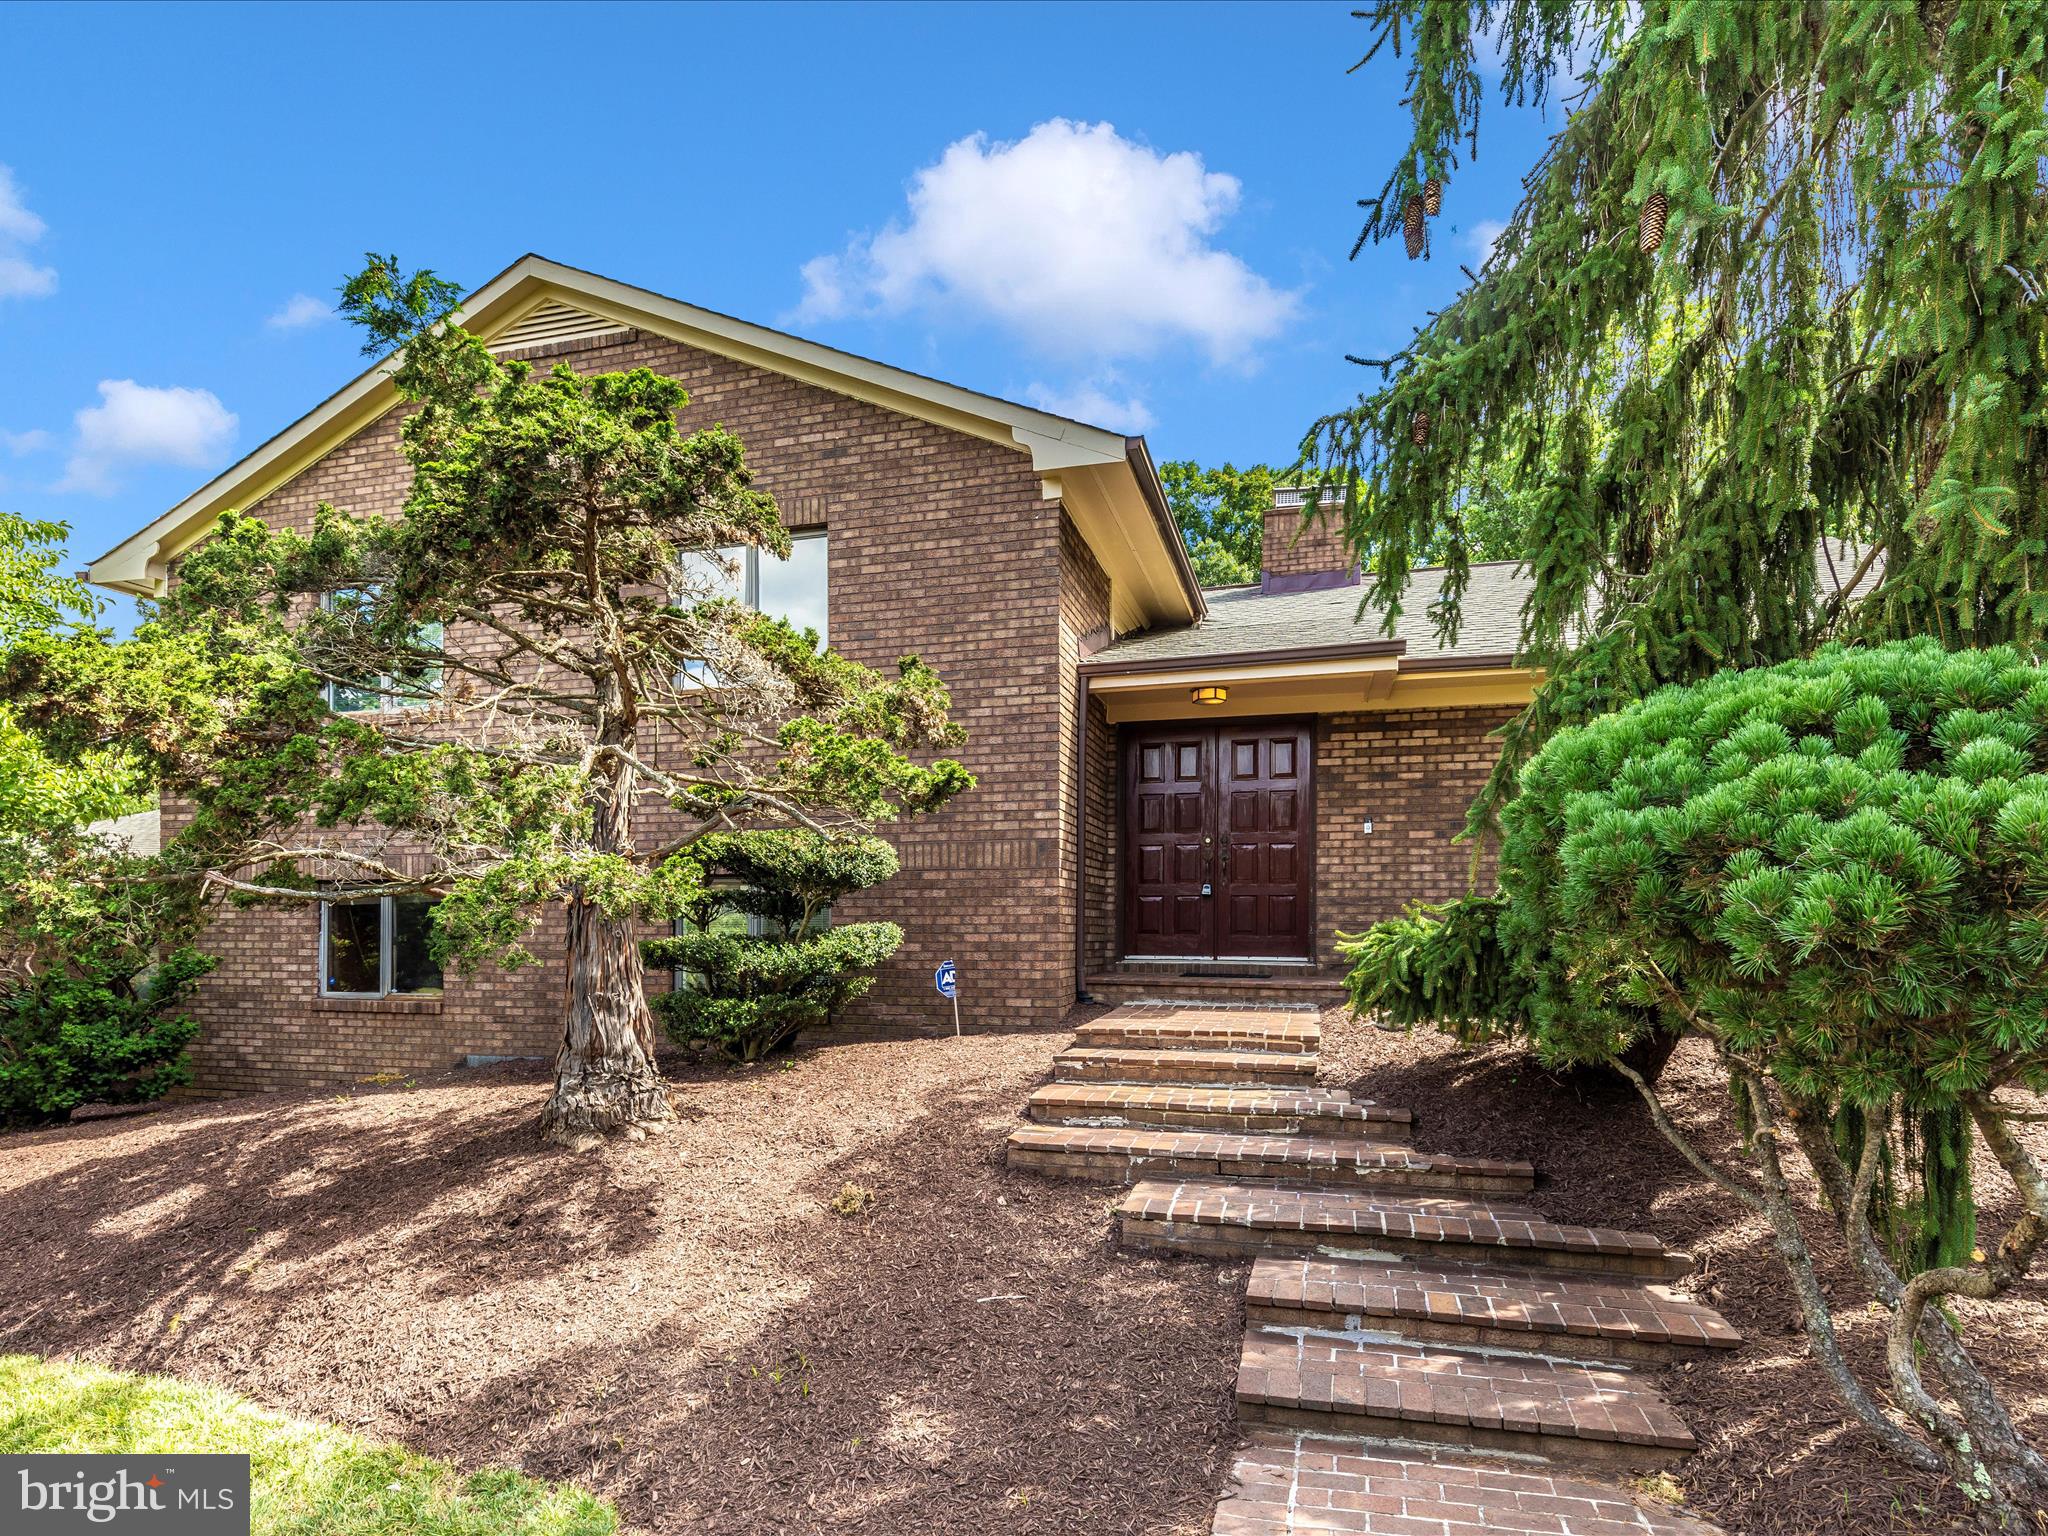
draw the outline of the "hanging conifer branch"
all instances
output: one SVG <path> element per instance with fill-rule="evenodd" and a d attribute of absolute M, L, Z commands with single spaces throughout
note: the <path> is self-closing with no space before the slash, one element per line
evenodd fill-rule
<path fill-rule="evenodd" d="M 1366 210 L 1361 240 L 1411 236 L 1406 215 L 1476 147 L 1481 95 L 1473 49 L 1484 36 L 1502 58 L 1504 100 L 1539 102 L 1561 71 L 1580 68 L 1590 92 L 1543 157 L 1480 279 L 1417 334 L 1379 390 L 1312 426 L 1303 463 L 1344 495 L 1353 545 L 1372 554 L 1374 604 L 1392 625 L 1418 551 L 1443 551 L 1437 623 L 1455 636 L 1468 564 L 1448 515 L 1481 472 L 1508 469 L 1539 512 L 1526 532 L 1536 589 L 1524 621 L 1522 653 L 1548 680 L 1507 736 L 1508 751 L 1471 824 L 1485 830 L 1525 756 L 1557 727 L 1668 682 L 1803 653 L 1828 632 L 1874 637 L 1933 632 L 1953 643 L 2048 642 L 2048 585 L 2036 577 L 2047 546 L 2048 315 L 2036 299 L 2048 270 L 2048 201 L 2042 192 L 2045 0 L 1904 9 L 1872 0 L 1738 7 L 1616 0 L 1485 0 L 1470 7 L 1385 0 L 1360 13 L 1373 32 L 1369 55 L 1400 57 L 1414 133 Z M 1872 588 L 1854 608 L 1815 578 L 1829 546 Z M 1421 409 L 1460 422 L 1455 442 L 1417 442 L 1411 426 Z"/>
<path fill-rule="evenodd" d="M 1530 583 L 1518 653 L 1543 678 L 1531 702 L 1503 728 L 1500 764 L 1468 819 L 1467 834 L 1488 834 L 1531 757 L 1562 728 L 1594 720 L 1663 686 L 1811 655 L 1822 642 L 1931 636 L 1947 649 L 2008 644 L 2037 659 L 2048 649 L 2048 232 L 2048 0 L 1797 0 L 1743 7 L 1684 0 L 1380 0 L 1363 11 L 1377 56 L 1402 59 L 1413 131 L 1365 211 L 1360 240 L 1414 239 L 1409 213 L 1477 147 L 1479 43 L 1500 58 L 1503 98 L 1538 101 L 1566 75 L 1583 87 L 1478 275 L 1392 359 L 1378 387 L 1308 430 L 1299 469 L 1338 496 L 1347 537 L 1373 573 L 1365 604 L 1393 630 L 1415 567 L 1440 565 L 1429 616 L 1442 639 L 1456 638 L 1470 564 L 1460 510 L 1481 484 L 1513 491 Z M 1972 1121 L 1988 1145 L 2003 1121 L 1957 1077 L 1901 1090 L 1858 1081 L 1823 1096 L 1757 1066 L 1735 1106 L 1759 1138 L 1777 1118 L 1816 1166 L 1870 1294 L 1893 1313 L 1890 1398 L 1917 1436 L 1858 1410 L 1872 1434 L 1915 1463 L 1936 1452 L 1993 1522 L 2048 1505 L 2048 1472 L 1943 1312 L 1947 1299 L 2002 1296 L 2048 1239 L 2048 1187 L 2031 1164 L 1997 1151 L 2027 1210 L 1996 1242 L 1976 1236 L 1968 1176 Z M 2017 1046 L 1941 1070 L 2039 1085 Z"/>

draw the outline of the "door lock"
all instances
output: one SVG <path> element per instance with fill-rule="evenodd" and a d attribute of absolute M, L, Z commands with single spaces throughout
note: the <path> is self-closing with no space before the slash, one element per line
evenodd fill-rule
<path fill-rule="evenodd" d="M 1210 897 L 1212 894 L 1212 886 L 1208 883 L 1204 883 L 1201 887 L 1200 893 L 1202 897 Z"/>

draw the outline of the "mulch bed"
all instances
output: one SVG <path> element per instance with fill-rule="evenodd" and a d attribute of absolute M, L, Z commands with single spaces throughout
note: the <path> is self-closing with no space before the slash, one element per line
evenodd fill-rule
<path fill-rule="evenodd" d="M 336 1098 L 288 1095 L 204 1103 L 0 1140 L 0 1349 L 84 1356 L 123 1369 L 171 1372 L 472 1465 L 507 1463 L 615 1498 L 630 1525 L 664 1533 L 1205 1532 L 1225 1470 L 1245 1271 L 1116 1254 L 1105 1213 L 1114 1191 L 1007 1173 L 1001 1143 L 1065 1036 L 1041 1032 L 964 1039 L 848 1043 L 804 1051 L 785 1069 L 675 1068 L 687 1119 L 671 1135 L 578 1156 L 539 1147 L 533 1131 L 546 1080 L 538 1068 L 491 1068 Z M 833 1215 L 829 1204 L 848 1182 L 874 1191 L 866 1214 Z"/>
<path fill-rule="evenodd" d="M 1848 1427 L 1830 1381 L 1808 1354 L 1797 1308 L 1771 1247 L 1767 1227 L 1691 1168 L 1654 1129 L 1633 1089 L 1618 1079 L 1550 1076 L 1512 1045 L 1469 1050 L 1437 1032 L 1386 1033 L 1336 1013 L 1326 1014 L 1323 1077 L 1383 1103 L 1409 1105 L 1417 1113 L 1417 1145 L 1427 1149 L 1531 1159 L 1539 1172 L 1534 1204 L 1559 1220 L 1653 1232 L 1697 1257 L 1696 1273 L 1678 1286 L 1712 1304 L 1746 1335 L 1746 1344 L 1730 1355 L 1666 1370 L 1658 1382 L 1699 1439 L 1703 1450 L 1675 1472 L 1692 1508 L 1734 1533 L 1915 1533 L 1973 1529 L 1960 1495 L 1884 1456 L 1861 1427 Z M 2035 1445 L 2048 1445 L 2048 1281 L 2038 1276 L 1996 1307 L 1967 1303 L 1958 1308 L 1972 1354 L 2004 1391 Z M 1658 1084 L 1682 1129 L 1717 1162 L 1735 1158 L 1725 1081 L 1702 1042 L 1682 1046 Z M 1806 1224 L 1848 1353 L 1867 1384 L 1883 1387 L 1883 1320 L 1857 1308 L 1868 1297 L 1824 1218 Z M 2009 1181 L 1980 1145 L 1972 1175 L 1983 1199 L 1980 1232 L 1999 1233 L 2018 1211 Z M 2048 1155 L 2048 1128 L 2032 1126 L 2026 1138 L 2037 1156 Z M 1786 1170 L 1814 1197 L 1803 1159 L 1794 1151 Z"/>
<path fill-rule="evenodd" d="M 0 1140 L 0 1349 L 84 1356 L 123 1369 L 173 1372 L 472 1465 L 507 1463 L 614 1497 L 631 1526 L 662 1533 L 1205 1533 L 1236 1433 L 1231 1404 L 1246 1266 L 1138 1258 L 1110 1247 L 1111 1189 L 1008 1174 L 1000 1143 L 1064 1036 L 1042 1033 L 825 1045 L 761 1070 L 673 1065 L 686 1115 L 670 1136 L 578 1156 L 538 1147 L 532 1127 L 546 1084 L 537 1067 L 504 1066 L 334 1097 L 299 1095 L 189 1104 Z M 1749 1335 L 1738 1354 L 1665 1371 L 1661 1382 L 1705 1446 L 1677 1475 L 1693 1507 L 1735 1533 L 1947 1532 L 1965 1521 L 1959 1499 L 1885 1459 L 1842 1419 L 1803 1342 L 1762 1231 L 1668 1149 L 1625 1087 L 1548 1076 L 1512 1047 L 1467 1051 L 1433 1032 L 1389 1036 L 1334 1012 L 1325 1018 L 1324 1080 L 1417 1112 L 1422 1147 L 1532 1158 L 1541 1176 L 1536 1202 L 1557 1218 L 1655 1231 L 1701 1260 L 1691 1287 Z M 1964 1312 L 1972 1348 L 2048 1441 L 2048 1287 L 2036 1282 L 2019 1303 Z M 1666 1070 L 1679 1118 L 1716 1152 L 1728 1150 L 1721 1082 L 1704 1054 L 1687 1049 Z M 1878 1381 L 1876 1321 L 1847 1315 L 1848 1345 Z M 1812 1232 L 1837 1295 L 1861 1295 L 1819 1221 Z M 846 1217 L 829 1208 L 847 1183 L 874 1191 L 872 1208 Z"/>

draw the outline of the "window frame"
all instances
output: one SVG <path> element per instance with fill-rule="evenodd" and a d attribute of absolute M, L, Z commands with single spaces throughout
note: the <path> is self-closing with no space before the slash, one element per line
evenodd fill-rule
<path fill-rule="evenodd" d="M 742 601 L 751 611 L 760 612 L 761 578 L 763 550 L 758 544 L 743 545 Z M 793 560 L 794 546 L 815 541 L 828 541 L 830 530 L 825 526 L 790 531 Z M 829 646 L 829 542 L 827 542 L 825 591 L 826 626 L 820 639 Z M 786 614 L 772 616 L 787 618 Z M 788 565 L 787 560 L 777 564 Z"/>
<path fill-rule="evenodd" d="M 402 898 L 393 894 L 376 897 L 352 897 L 340 890 L 319 902 L 316 986 L 321 999 L 362 1000 L 437 998 L 445 995 L 445 972 L 441 986 L 400 991 L 394 988 L 397 937 L 396 906 Z M 378 992 L 329 990 L 331 914 L 333 907 L 369 905 L 373 900 L 378 906 Z M 430 910 L 437 903 L 427 901 Z"/>
<path fill-rule="evenodd" d="M 359 715 L 393 713 L 417 707 L 440 695 L 444 682 L 444 668 L 431 664 L 426 670 L 433 675 L 423 685 L 424 691 L 413 693 L 401 692 L 399 685 L 401 680 L 390 674 L 379 674 L 360 683 L 345 683 L 330 678 L 323 685 L 323 696 L 331 713 L 339 715 Z M 331 614 L 335 609 L 336 600 L 346 591 L 360 598 L 375 600 L 375 589 L 349 588 L 323 593 L 320 605 Z M 375 702 L 357 707 L 343 707 L 335 697 L 340 689 L 375 694 Z M 441 633 L 434 644 L 445 651 L 446 626 L 437 621 L 415 627 L 415 635 L 438 629 Z"/>

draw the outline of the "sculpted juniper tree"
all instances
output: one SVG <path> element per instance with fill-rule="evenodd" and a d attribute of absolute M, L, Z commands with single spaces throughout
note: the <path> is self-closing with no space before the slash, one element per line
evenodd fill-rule
<path fill-rule="evenodd" d="M 682 431 L 683 386 L 645 369 L 589 376 L 499 359 L 449 318 L 451 286 L 381 257 L 346 285 L 342 308 L 368 331 L 367 353 L 391 352 L 412 486 L 395 518 L 323 506 L 305 534 L 232 514 L 180 564 L 179 581 L 126 645 L 51 646 L 12 667 L 7 690 L 73 746 L 126 736 L 148 754 L 164 791 L 193 805 L 193 824 L 163 855 L 158 878 L 199 883 L 221 900 L 305 900 L 341 885 L 352 896 L 435 895 L 433 948 L 458 964 L 526 963 L 537 917 L 553 905 L 565 916 L 563 1035 L 543 1135 L 572 1147 L 660 1128 L 674 1114 L 659 1072 L 634 923 L 680 916 L 702 885 L 691 846 L 707 833 L 767 823 L 852 835 L 899 814 L 931 811 L 973 783 L 955 760 L 916 761 L 963 739 L 938 676 L 913 656 L 885 677 L 732 600 L 732 551 L 748 546 L 785 558 L 790 546 L 771 497 L 753 486 L 739 437 L 717 425 Z"/>

